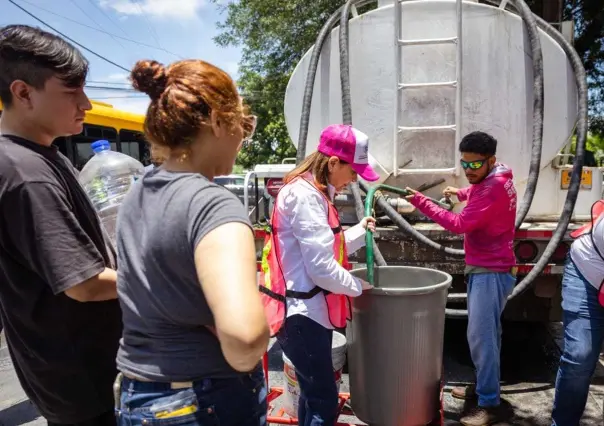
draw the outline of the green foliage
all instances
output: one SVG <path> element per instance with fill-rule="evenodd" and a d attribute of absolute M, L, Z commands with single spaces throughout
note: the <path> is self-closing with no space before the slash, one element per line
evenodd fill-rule
<path fill-rule="evenodd" d="M 289 75 L 276 72 L 263 76 L 256 72 L 244 70 L 238 83 L 247 102 L 251 107 L 254 113 L 258 115 L 258 127 L 253 142 L 243 148 L 239 154 L 237 162 L 245 167 L 250 168 L 259 163 L 280 163 L 283 158 L 295 156 L 295 149 L 287 133 L 283 111 L 284 95 Z"/>
<path fill-rule="evenodd" d="M 295 157 L 296 151 L 288 135 L 283 111 L 286 87 L 290 76 L 302 56 L 314 43 L 316 37 L 326 20 L 342 4 L 341 0 L 315 0 L 311 1 L 293 0 L 236 0 L 222 7 L 227 18 L 218 26 L 223 32 L 214 40 L 221 46 L 242 46 L 243 56 L 240 65 L 240 77 L 238 84 L 247 102 L 259 119 L 254 142 L 243 148 L 238 158 L 238 164 L 249 167 L 259 163 L 280 163 L 285 157 Z"/>
<path fill-rule="evenodd" d="M 575 37 L 574 46 L 581 57 L 588 75 L 588 83 L 590 91 L 590 132 L 604 137 L 604 9 L 602 0 L 565 0 L 564 20 L 575 20 Z"/>
<path fill-rule="evenodd" d="M 604 135 L 596 134 L 590 134 L 587 141 L 587 145 L 588 149 L 594 152 L 602 152 L 604 155 Z"/>
<path fill-rule="evenodd" d="M 589 133 L 588 136 L 586 146 L 586 150 L 593 152 L 596 159 L 600 159 L 604 158 L 604 136 L 594 133 Z M 574 155 L 576 151 L 576 135 L 572 141 L 570 151 Z M 573 160 L 571 157 L 566 160 L 566 164 L 572 164 Z"/>
<path fill-rule="evenodd" d="M 235 174 L 245 174 L 246 169 L 245 169 L 242 165 L 236 164 L 233 169 L 232 173 Z"/>

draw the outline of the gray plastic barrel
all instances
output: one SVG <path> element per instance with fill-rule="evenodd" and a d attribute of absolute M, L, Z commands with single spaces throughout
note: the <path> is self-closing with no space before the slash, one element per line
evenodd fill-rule
<path fill-rule="evenodd" d="M 432 269 L 400 266 L 388 266 L 375 268 L 375 288 L 354 299 L 352 325 L 347 329 L 349 367 L 352 408 L 359 419 L 373 426 L 415 426 L 428 424 L 434 420 L 439 409 L 443 351 L 445 313 L 448 290 L 453 279 L 449 274 Z M 366 269 L 351 271 L 354 276 L 366 279 Z"/>

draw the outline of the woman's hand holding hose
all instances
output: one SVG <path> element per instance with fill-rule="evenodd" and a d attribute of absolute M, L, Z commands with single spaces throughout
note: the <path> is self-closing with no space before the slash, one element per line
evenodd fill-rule
<path fill-rule="evenodd" d="M 372 232 L 375 232 L 376 228 L 376 219 L 368 216 L 368 217 L 363 218 L 360 223 L 360 225 L 364 228 L 362 229 L 368 230 Z M 364 280 L 361 280 L 362 288 L 363 291 L 365 291 L 373 289 L 373 286 L 368 282 Z"/>
<path fill-rule="evenodd" d="M 360 225 L 364 228 L 362 229 L 368 230 L 372 232 L 375 232 L 376 228 L 375 223 L 376 225 L 376 219 L 372 217 L 366 217 L 361 220 Z"/>

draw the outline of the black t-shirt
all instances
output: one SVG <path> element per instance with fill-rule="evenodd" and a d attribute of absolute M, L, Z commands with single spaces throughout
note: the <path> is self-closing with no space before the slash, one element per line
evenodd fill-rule
<path fill-rule="evenodd" d="M 112 383 L 116 376 L 115 358 L 121 333 L 121 314 L 118 301 L 83 303 L 70 299 L 62 292 L 102 272 L 105 267 L 115 267 L 115 252 L 110 245 L 93 207 L 77 179 L 77 172 L 65 157 L 53 147 L 48 148 L 17 137 L 4 135 L 0 140 L 0 316 L 17 375 L 25 392 L 49 421 L 59 423 L 73 423 L 80 422 L 112 409 L 113 405 Z"/>

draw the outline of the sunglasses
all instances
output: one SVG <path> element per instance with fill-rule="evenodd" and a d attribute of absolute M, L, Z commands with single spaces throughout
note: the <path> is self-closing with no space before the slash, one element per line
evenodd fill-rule
<path fill-rule="evenodd" d="M 486 159 L 467 162 L 463 160 L 460 160 L 460 164 L 465 171 L 466 169 L 477 170 L 483 167 L 483 165 L 487 162 L 489 158 L 486 158 Z"/>
<path fill-rule="evenodd" d="M 257 124 L 257 116 L 253 115 L 244 115 L 241 120 L 241 124 L 243 131 L 243 142 L 246 143 L 250 142 L 255 133 L 256 128 Z"/>

